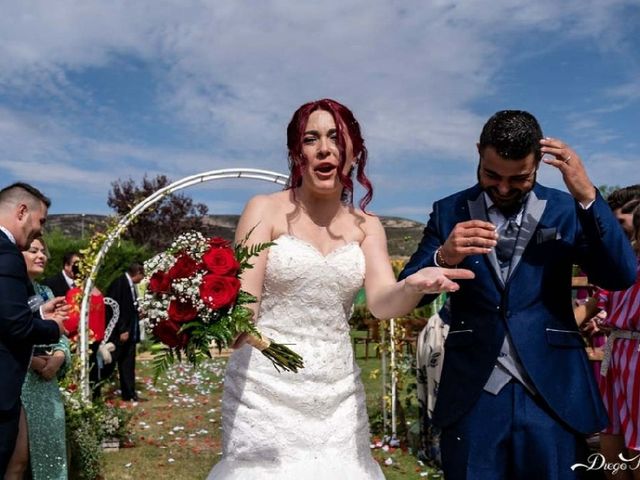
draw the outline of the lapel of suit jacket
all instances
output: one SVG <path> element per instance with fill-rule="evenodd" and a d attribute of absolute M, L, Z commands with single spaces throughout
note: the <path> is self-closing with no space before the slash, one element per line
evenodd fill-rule
<path fill-rule="evenodd" d="M 524 209 L 518 237 L 516 243 L 508 277 L 510 280 L 521 261 L 525 249 L 532 237 L 542 216 L 546 207 L 547 200 L 538 198 L 533 188 L 530 192 Z"/>
<path fill-rule="evenodd" d="M 486 205 L 482 190 L 480 192 L 475 199 L 471 198 L 467 201 L 469 210 L 470 218 L 489 222 L 487 214 Z M 502 277 L 495 250 L 493 248 L 490 253 L 483 255 L 485 259 L 489 264 L 497 281 L 502 288 L 505 284 Z"/>

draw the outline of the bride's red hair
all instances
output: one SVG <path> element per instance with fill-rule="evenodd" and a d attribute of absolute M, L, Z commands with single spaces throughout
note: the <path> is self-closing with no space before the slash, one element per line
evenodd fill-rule
<path fill-rule="evenodd" d="M 287 129 L 287 141 L 290 176 L 287 188 L 295 188 L 300 186 L 302 182 L 302 167 L 306 164 L 306 159 L 302 153 L 303 137 L 310 114 L 317 110 L 323 110 L 331 114 L 336 124 L 337 136 L 337 144 L 340 155 L 340 167 L 338 171 L 339 178 L 344 188 L 343 197 L 349 204 L 353 204 L 353 182 L 350 176 L 351 172 L 347 175 L 343 175 L 343 168 L 346 160 L 345 149 L 346 142 L 344 129 L 346 129 L 353 146 L 353 152 L 355 160 L 356 179 L 365 189 L 366 193 L 358 204 L 364 212 L 372 198 L 373 188 L 364 171 L 367 159 L 367 151 L 361 134 L 360 127 L 352 112 L 346 107 L 333 99 L 322 99 L 304 104 L 295 111 Z"/>

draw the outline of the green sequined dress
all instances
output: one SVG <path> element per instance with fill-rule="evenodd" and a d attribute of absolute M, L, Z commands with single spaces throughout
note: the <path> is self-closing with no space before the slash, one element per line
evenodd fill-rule
<path fill-rule="evenodd" d="M 33 480 L 64 480 L 68 479 L 66 445 L 64 405 L 57 378 L 47 381 L 30 369 L 27 374 L 22 390 L 21 400 L 26 414 L 28 429 L 30 462 Z M 35 347 L 36 350 L 46 350 L 50 352 L 58 350 L 64 352 L 65 360 L 58 373 L 58 378 L 62 378 L 66 368 L 70 363 L 69 340 L 62 335 L 59 342 L 55 344 Z M 34 283 L 35 290 L 46 300 L 54 296 L 48 287 Z"/>

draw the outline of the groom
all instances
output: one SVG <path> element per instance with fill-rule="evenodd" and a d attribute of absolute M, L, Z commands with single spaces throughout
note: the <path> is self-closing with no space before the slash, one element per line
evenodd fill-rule
<path fill-rule="evenodd" d="M 478 145 L 477 185 L 435 202 L 422 241 L 399 278 L 405 277 L 428 265 L 472 269 L 476 279 L 461 282 L 461 289 L 451 296 L 451 326 L 445 345 L 445 357 L 433 421 L 442 428 L 441 449 L 445 479 L 567 479 L 579 474 L 570 468 L 584 451 L 584 435 L 601 430 L 608 422 L 572 312 L 571 288 L 572 266 L 578 262 L 593 282 L 606 289 L 622 290 L 635 282 L 635 258 L 628 242 L 607 205 L 589 179 L 579 155 L 562 141 L 543 137 L 537 120 L 525 111 L 499 111 L 484 125 Z M 546 162 L 560 173 L 570 194 L 539 185 L 535 179 L 543 154 Z M 434 296 L 425 296 L 423 302 L 431 301 Z"/>

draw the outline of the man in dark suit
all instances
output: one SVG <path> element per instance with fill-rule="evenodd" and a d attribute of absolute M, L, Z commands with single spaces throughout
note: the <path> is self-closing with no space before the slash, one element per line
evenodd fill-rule
<path fill-rule="evenodd" d="M 68 310 L 62 298 L 55 298 L 38 308 L 31 299 L 35 294 L 32 284 L 28 277 L 22 251 L 28 249 L 33 239 L 41 233 L 50 203 L 49 199 L 32 186 L 22 183 L 16 183 L 0 190 L 0 478 L 3 478 L 16 441 L 20 411 L 20 395 L 34 344 L 55 344 L 63 330 L 62 322 Z M 44 321 L 41 316 L 54 319 Z M 35 314 L 29 305 L 34 304 Z"/>
<path fill-rule="evenodd" d="M 558 139 L 544 138 L 537 120 L 525 111 L 500 111 L 484 125 L 478 146 L 477 185 L 436 202 L 419 246 L 399 278 L 403 278 L 425 266 L 461 267 L 475 272 L 475 279 L 460 281 L 461 289 L 450 297 L 450 329 L 445 345 L 444 362 L 432 421 L 442 428 L 441 449 L 445 479 L 570 479 L 581 472 L 571 470 L 584 448 L 584 435 L 601 430 L 608 421 L 572 311 L 571 282 L 573 263 L 580 264 L 592 282 L 615 291 L 629 287 L 635 281 L 635 259 L 629 243 L 608 206 L 591 182 L 577 153 Z M 535 183 L 541 157 L 546 154 L 544 162 L 560 171 L 570 195 Z M 425 296 L 423 302 L 432 300 L 434 296 Z"/>
<path fill-rule="evenodd" d="M 136 285 L 144 278 L 144 266 L 139 263 L 132 263 L 126 273 L 115 279 L 107 289 L 107 296 L 113 298 L 118 303 L 120 310 L 118 321 L 109 341 L 116 345 L 116 350 L 113 355 L 118 367 L 122 399 L 126 401 L 139 401 L 138 395 L 135 390 L 135 376 L 136 344 L 140 341 L 139 322 Z"/>
<path fill-rule="evenodd" d="M 75 282 L 78 271 L 78 264 L 80 260 L 79 252 L 72 251 L 70 252 L 66 252 L 63 257 L 63 269 L 58 273 L 43 280 L 42 283 L 50 288 L 55 296 L 65 296 L 68 290 L 76 286 Z"/>

